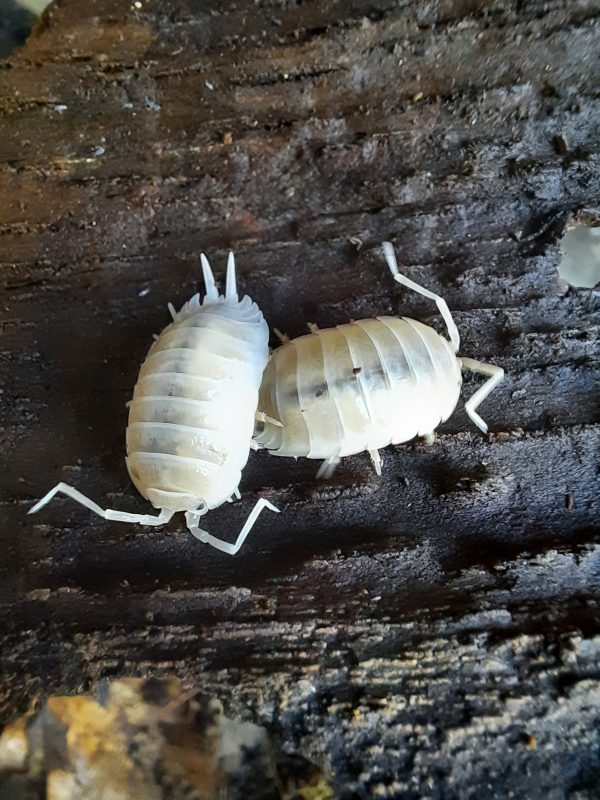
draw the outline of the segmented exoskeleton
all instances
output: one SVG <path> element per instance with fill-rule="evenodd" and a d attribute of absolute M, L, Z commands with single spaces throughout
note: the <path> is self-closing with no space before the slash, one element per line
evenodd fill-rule
<path fill-rule="evenodd" d="M 452 414 L 458 401 L 464 368 L 491 376 L 464 406 L 470 417 L 483 432 L 488 427 L 475 410 L 504 376 L 500 367 L 457 356 L 461 338 L 444 299 L 400 275 L 392 245 L 387 241 L 383 246 L 389 268 L 398 282 L 435 301 L 447 327 L 449 342 L 430 327 L 412 319 L 386 316 L 356 321 L 321 330 L 309 324 L 310 333 L 292 340 L 282 337 L 284 344 L 274 351 L 265 370 L 259 396 L 259 408 L 272 420 L 261 423 L 255 435 L 255 443 L 275 455 L 324 459 L 319 475 L 330 475 L 340 458 L 368 450 L 378 474 L 382 474 L 379 448 L 407 441 L 418 435 L 432 439 L 435 428 Z"/>
<path fill-rule="evenodd" d="M 187 527 L 194 536 L 227 553 L 236 554 L 263 507 L 278 510 L 265 499 L 259 499 L 233 545 L 211 535 L 199 527 L 200 517 L 239 493 L 238 488 L 242 470 L 248 459 L 255 419 L 260 381 L 268 355 L 268 327 L 258 306 L 247 295 L 240 301 L 237 295 L 234 256 L 230 252 L 225 296 L 219 294 L 206 256 L 201 257 L 206 294 L 202 303 L 197 293 L 178 312 L 169 304 L 173 320 L 156 339 L 141 367 L 130 408 L 126 438 L 128 471 L 135 486 L 160 512 L 157 516 L 133 514 L 102 508 L 71 486 L 60 482 L 28 512 L 36 512 L 58 492 L 64 493 L 106 519 L 148 525 L 159 525 L 166 522 L 177 512 L 185 512 Z"/>

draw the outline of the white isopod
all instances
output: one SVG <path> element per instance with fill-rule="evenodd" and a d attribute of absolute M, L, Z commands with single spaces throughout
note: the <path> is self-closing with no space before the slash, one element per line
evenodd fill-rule
<path fill-rule="evenodd" d="M 157 526 L 167 522 L 177 512 L 184 512 L 188 529 L 198 539 L 232 555 L 238 551 L 263 508 L 279 511 L 262 497 L 256 503 L 234 544 L 219 539 L 198 527 L 201 516 L 239 494 L 240 474 L 248 459 L 255 419 L 265 419 L 257 413 L 258 390 L 268 355 L 268 327 L 258 306 L 247 295 L 240 301 L 237 295 L 234 256 L 229 254 L 225 295 L 219 295 L 211 268 L 205 256 L 201 256 L 206 295 L 202 303 L 197 293 L 178 312 L 169 304 L 173 320 L 155 340 L 141 368 L 130 406 L 127 433 L 127 469 L 137 489 L 160 513 L 154 516 L 104 509 L 69 485 L 60 482 L 28 512 L 35 513 L 60 491 L 108 520 Z"/>
<path fill-rule="evenodd" d="M 491 377 L 465 404 L 468 415 L 483 432 L 488 427 L 475 410 L 502 379 L 503 368 L 457 356 L 461 339 L 447 305 L 443 299 L 400 274 L 392 245 L 387 241 L 383 246 L 388 265 L 396 281 L 435 301 L 447 327 L 450 342 L 443 338 L 433 328 L 411 319 L 386 316 L 356 321 L 321 330 L 309 324 L 310 333 L 290 341 L 283 337 L 284 344 L 274 351 L 265 370 L 259 396 L 259 408 L 268 418 L 255 434 L 255 443 L 275 455 L 324 459 L 318 476 L 330 476 L 340 458 L 365 451 L 369 452 L 378 475 L 382 474 L 379 448 L 408 441 L 418 435 L 432 441 L 435 428 L 452 414 L 458 401 L 462 380 L 462 367 Z"/>

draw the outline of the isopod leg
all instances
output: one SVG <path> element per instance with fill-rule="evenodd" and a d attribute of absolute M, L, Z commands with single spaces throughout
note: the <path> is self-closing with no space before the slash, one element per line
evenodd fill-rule
<path fill-rule="evenodd" d="M 286 344 L 290 342 L 290 338 L 287 334 L 283 333 L 278 329 L 273 327 L 273 331 L 282 344 Z"/>
<path fill-rule="evenodd" d="M 430 446 L 431 446 L 435 443 L 436 439 L 436 437 L 435 432 L 431 432 L 424 435 L 423 438 L 425 445 Z"/>
<path fill-rule="evenodd" d="M 255 415 L 255 420 L 261 422 L 266 423 L 270 423 L 278 427 L 284 427 L 282 423 L 278 420 L 272 417 L 261 411 L 257 411 Z"/>
<path fill-rule="evenodd" d="M 434 300 L 443 319 L 446 325 L 454 353 L 458 352 L 460 345 L 460 336 L 449 309 L 445 300 L 441 297 L 423 287 L 402 275 L 399 271 L 397 262 L 392 244 L 389 242 L 383 242 L 383 248 L 384 254 L 390 270 L 395 280 L 405 286 L 430 299 Z"/>
<path fill-rule="evenodd" d="M 103 509 L 89 498 L 70 485 L 60 482 L 29 510 L 29 514 L 37 512 L 44 506 L 58 493 L 64 494 L 105 519 L 112 521 L 117 521 L 147 525 L 162 525 L 170 520 L 175 512 L 162 508 L 157 516 L 138 514 L 107 509 Z"/>
<path fill-rule="evenodd" d="M 237 498 L 237 500 L 241 499 L 241 495 L 240 490 L 236 488 L 231 496 L 227 500 L 228 504 L 234 502 Z"/>
<path fill-rule="evenodd" d="M 478 407 L 503 379 L 504 375 L 504 370 L 500 367 L 493 365 L 480 362 L 470 358 L 461 358 L 460 360 L 463 368 L 481 374 L 491 376 L 475 393 L 465 404 L 465 410 L 471 419 L 484 433 L 488 431 L 488 427 L 484 420 L 475 412 Z"/>
<path fill-rule="evenodd" d="M 271 511 L 279 513 L 279 509 L 262 497 L 257 502 L 248 517 L 234 544 L 222 540 L 210 534 L 206 531 L 200 528 L 198 524 L 201 516 L 198 512 L 186 512 L 186 520 L 188 529 L 193 535 L 201 541 L 210 545 L 221 551 L 231 555 L 237 554 L 260 514 L 264 508 L 269 508 Z"/>
<path fill-rule="evenodd" d="M 333 474 L 335 470 L 341 459 L 338 457 L 335 457 L 324 460 L 317 472 L 316 477 L 318 479 L 329 479 Z"/>
<path fill-rule="evenodd" d="M 381 476 L 382 472 L 382 463 L 381 456 L 378 449 L 369 450 L 369 454 L 373 463 L 374 468 L 378 476 Z"/>

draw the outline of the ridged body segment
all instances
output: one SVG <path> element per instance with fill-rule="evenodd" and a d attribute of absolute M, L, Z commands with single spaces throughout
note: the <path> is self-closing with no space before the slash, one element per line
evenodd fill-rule
<path fill-rule="evenodd" d="M 266 448 L 276 455 L 322 459 L 342 457 L 407 441 L 418 435 L 428 434 L 449 417 L 457 404 L 461 383 L 461 366 L 449 343 L 430 327 L 409 318 L 379 317 L 374 319 L 360 320 L 296 338 L 275 350 L 266 367 L 259 397 L 259 410 L 280 421 L 282 428 L 267 422 L 255 438 L 259 447 Z"/>
<path fill-rule="evenodd" d="M 261 378 L 268 355 L 268 328 L 258 307 L 246 296 L 239 302 L 220 296 L 217 301 L 200 304 L 197 296 L 184 306 L 151 347 L 141 368 L 130 408 L 127 432 L 127 465 L 132 480 L 141 494 L 158 507 L 179 511 L 195 509 L 203 503 L 209 508 L 215 508 L 230 498 L 237 488 L 249 454 Z"/>

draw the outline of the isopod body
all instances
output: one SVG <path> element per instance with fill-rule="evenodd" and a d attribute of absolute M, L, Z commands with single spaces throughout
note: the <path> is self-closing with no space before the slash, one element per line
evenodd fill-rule
<path fill-rule="evenodd" d="M 255 420 L 260 382 L 268 356 L 268 327 L 258 306 L 247 295 L 240 301 L 237 294 L 233 254 L 229 255 L 225 295 L 219 295 L 211 269 L 205 257 L 201 257 L 206 290 L 203 303 L 197 293 L 177 312 L 170 306 L 173 320 L 156 339 L 141 367 L 130 407 L 126 438 L 128 472 L 138 491 L 160 511 L 158 516 L 133 514 L 101 508 L 72 487 L 60 483 L 30 510 L 37 511 L 57 492 L 67 494 L 107 519 L 153 525 L 165 523 L 177 512 L 185 512 L 188 529 L 198 538 L 232 555 L 238 550 L 263 507 L 278 510 L 263 498 L 257 502 L 235 544 L 224 542 L 199 528 L 199 517 L 237 495 L 242 470 L 248 460 Z"/>
<path fill-rule="evenodd" d="M 319 329 L 313 325 L 310 333 L 285 343 L 274 351 L 265 370 L 259 397 L 259 409 L 282 426 L 267 421 L 256 431 L 255 440 L 259 448 L 266 448 L 274 455 L 324 459 L 321 475 L 330 473 L 340 458 L 368 450 L 380 474 L 379 448 L 408 441 L 416 436 L 432 437 L 437 426 L 453 413 L 459 398 L 463 367 L 492 376 L 466 404 L 467 413 L 483 431 L 488 428 L 474 410 L 502 378 L 502 368 L 458 357 L 459 334 L 444 300 L 399 274 L 391 245 L 385 242 L 384 249 L 391 270 L 396 280 L 435 300 L 448 328 L 449 341 L 432 328 L 413 319 L 388 316 L 359 320 L 328 329 Z"/>

